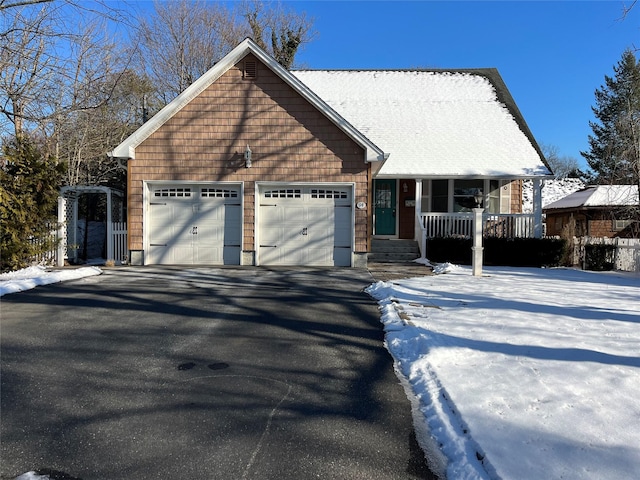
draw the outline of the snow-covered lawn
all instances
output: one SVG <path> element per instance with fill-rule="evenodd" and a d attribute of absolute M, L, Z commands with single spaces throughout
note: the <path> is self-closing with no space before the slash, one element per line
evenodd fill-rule
<path fill-rule="evenodd" d="M 419 400 L 418 418 L 428 423 L 432 439 L 422 439 L 424 445 L 440 445 L 448 464 L 443 466 L 449 479 L 620 479 L 640 478 L 640 276 L 632 274 L 597 273 L 563 269 L 485 268 L 483 277 L 472 277 L 470 267 L 456 267 L 448 274 L 372 284 L 367 291 L 380 302 L 387 347 Z"/>
<path fill-rule="evenodd" d="M 637 274 L 597 273 L 565 269 L 485 268 L 483 277 L 472 277 L 470 267 L 450 267 L 447 274 L 372 284 L 366 291 L 380 302 L 387 347 L 417 398 L 415 415 L 417 434 L 436 466 L 445 471 L 449 480 L 484 479 L 550 480 L 555 479 L 635 479 L 640 471 L 640 278 Z M 0 276 L 0 295 L 59 281 L 102 273 L 97 267 L 49 271 L 39 266 Z"/>
<path fill-rule="evenodd" d="M 58 270 L 49 270 L 41 266 L 33 266 L 28 268 L 17 271 L 0 274 L 0 297 L 6 294 L 15 293 L 31 289 L 37 286 L 44 285 L 101 274 L 102 272 L 98 267 L 84 267 L 72 269 Z"/>

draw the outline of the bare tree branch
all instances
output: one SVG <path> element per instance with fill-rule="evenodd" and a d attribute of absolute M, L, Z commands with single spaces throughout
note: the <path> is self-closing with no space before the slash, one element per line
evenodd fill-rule
<path fill-rule="evenodd" d="M 638 0 L 633 0 L 629 6 L 623 5 L 622 8 L 622 16 L 619 20 L 625 20 L 628 15 L 635 6 L 637 4 Z"/>
<path fill-rule="evenodd" d="M 33 5 L 52 2 L 54 0 L 20 0 L 12 2 L 8 2 L 5 0 L 0 0 L 0 11 L 6 9 Z"/>

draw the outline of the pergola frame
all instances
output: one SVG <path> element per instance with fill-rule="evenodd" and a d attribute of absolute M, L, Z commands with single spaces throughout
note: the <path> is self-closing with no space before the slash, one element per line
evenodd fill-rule
<path fill-rule="evenodd" d="M 113 231 L 112 210 L 113 201 L 112 196 L 115 195 L 122 199 L 123 193 L 105 186 L 92 186 L 77 185 L 61 187 L 58 199 L 58 221 L 59 225 L 58 238 L 62 240 L 58 245 L 58 249 L 57 262 L 58 266 L 64 266 L 65 258 L 68 258 L 68 245 L 71 243 L 77 246 L 78 200 L 82 194 L 105 194 L 107 202 L 106 213 L 106 241 L 107 259 L 114 258 Z M 68 215 L 68 203 L 72 201 L 71 208 L 71 215 Z M 72 227 L 71 232 L 72 238 L 69 240 L 69 227 Z M 75 249 L 75 254 L 74 261 L 77 261 L 77 249 Z"/>

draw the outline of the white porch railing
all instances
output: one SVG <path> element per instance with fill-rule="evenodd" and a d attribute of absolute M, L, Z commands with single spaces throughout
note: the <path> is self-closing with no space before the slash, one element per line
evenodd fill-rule
<path fill-rule="evenodd" d="M 420 217 L 420 229 L 425 238 L 460 236 L 472 238 L 473 232 L 473 213 L 422 213 Z M 488 237 L 515 238 L 531 238 L 535 236 L 535 220 L 533 214 L 499 214 L 483 213 L 483 236 Z"/>

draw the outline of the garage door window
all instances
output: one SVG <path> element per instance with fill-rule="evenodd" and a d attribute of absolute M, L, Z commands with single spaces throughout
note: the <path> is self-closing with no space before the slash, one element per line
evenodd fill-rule
<path fill-rule="evenodd" d="M 269 190 L 264 193 L 265 198 L 301 198 L 301 189 L 280 189 L 278 190 Z"/>
<path fill-rule="evenodd" d="M 191 197 L 192 193 L 190 188 L 165 188 L 163 189 L 156 189 L 153 193 L 155 197 Z"/>
<path fill-rule="evenodd" d="M 348 192 L 344 191 L 329 190 L 319 189 L 311 189 L 311 198 L 326 199 L 348 199 L 349 197 Z"/>
<path fill-rule="evenodd" d="M 236 190 L 221 189 L 211 188 L 201 188 L 201 197 L 206 198 L 238 198 L 238 191 Z"/>

